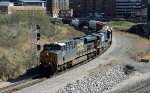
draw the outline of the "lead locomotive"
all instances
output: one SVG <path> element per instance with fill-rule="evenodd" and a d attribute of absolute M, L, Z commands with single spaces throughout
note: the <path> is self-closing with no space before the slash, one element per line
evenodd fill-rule
<path fill-rule="evenodd" d="M 109 26 L 104 26 L 102 29 L 97 32 L 93 33 L 89 35 L 77 38 L 75 38 L 71 40 L 64 40 L 64 42 L 59 43 L 45 44 L 43 48 L 43 50 L 40 54 L 40 70 L 41 74 L 48 75 L 57 73 L 59 71 L 66 70 L 64 69 L 69 68 L 86 60 L 88 60 L 95 57 L 105 51 L 111 45 L 112 41 L 112 31 Z"/>

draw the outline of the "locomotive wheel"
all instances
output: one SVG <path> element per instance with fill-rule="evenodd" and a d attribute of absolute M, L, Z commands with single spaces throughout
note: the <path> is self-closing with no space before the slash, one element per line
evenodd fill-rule
<path fill-rule="evenodd" d="M 63 70 L 65 71 L 66 70 L 66 66 L 63 66 Z"/>
<path fill-rule="evenodd" d="M 72 67 L 72 62 L 68 62 L 66 68 L 68 69 Z"/>

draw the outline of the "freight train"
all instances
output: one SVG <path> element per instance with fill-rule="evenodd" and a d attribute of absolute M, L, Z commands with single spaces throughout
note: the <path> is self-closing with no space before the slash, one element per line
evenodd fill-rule
<path fill-rule="evenodd" d="M 52 18 L 50 19 L 52 23 L 57 25 L 61 23 L 66 24 L 68 24 L 76 28 L 77 29 L 82 30 L 80 29 L 87 28 L 88 30 L 97 31 L 101 30 L 104 25 L 105 25 L 104 22 L 94 20 L 80 19 L 72 19 L 58 18 Z"/>
<path fill-rule="evenodd" d="M 89 35 L 76 38 L 69 40 L 64 40 L 64 42 L 57 43 L 57 42 L 49 44 L 45 44 L 43 47 L 43 49 L 40 54 L 40 73 L 43 75 L 49 75 L 54 74 L 60 71 L 62 71 L 68 68 L 70 68 L 75 65 L 87 60 L 92 59 L 104 52 L 104 51 L 108 49 L 112 42 L 112 31 L 110 27 L 108 26 L 104 26 L 102 29 L 94 33 L 92 33 Z"/>

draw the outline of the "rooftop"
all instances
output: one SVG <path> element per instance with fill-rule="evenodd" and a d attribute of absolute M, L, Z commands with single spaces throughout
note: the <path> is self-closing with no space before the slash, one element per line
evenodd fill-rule
<path fill-rule="evenodd" d="M 46 1 L 38 0 L 18 0 L 21 2 L 44 2 Z"/>
<path fill-rule="evenodd" d="M 10 2 L 0 2 L 0 6 L 14 6 L 14 3 Z"/>

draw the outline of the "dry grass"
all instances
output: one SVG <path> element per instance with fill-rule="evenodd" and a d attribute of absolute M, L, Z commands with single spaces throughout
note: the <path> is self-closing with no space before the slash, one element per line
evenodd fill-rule
<path fill-rule="evenodd" d="M 150 57 L 150 40 L 147 39 L 139 36 L 138 35 L 130 34 L 126 32 L 118 32 L 113 34 L 118 35 L 123 35 L 127 37 L 129 37 L 129 40 L 130 38 L 132 43 L 129 47 L 129 50 L 127 50 L 128 55 L 134 59 L 138 61 L 142 59 L 149 59 Z"/>
<path fill-rule="evenodd" d="M 147 60 L 150 60 L 150 52 L 145 52 L 143 55 L 139 56 L 138 57 L 139 62 L 141 59 Z"/>
<path fill-rule="evenodd" d="M 134 42 L 132 46 L 133 46 L 133 49 L 129 51 L 133 52 L 131 53 L 134 59 L 138 60 L 138 62 L 140 57 L 140 59 L 146 57 L 144 58 L 148 57 L 150 49 L 150 41 L 141 37 L 137 36 L 133 37 L 132 38 L 132 39 Z"/>
<path fill-rule="evenodd" d="M 29 25 L 28 23 L 32 20 L 26 20 L 25 22 L 24 18 L 19 19 L 18 17 L 18 21 L 13 23 L 11 23 L 9 22 L 2 25 L 0 25 L 0 79 L 6 80 L 9 79 L 14 78 L 25 73 L 27 69 L 34 65 L 35 65 L 33 61 L 34 58 L 33 57 L 35 46 L 35 32 L 31 30 L 28 26 Z M 85 34 L 81 32 L 76 32 L 72 27 L 64 25 L 58 25 L 56 26 L 52 24 L 46 16 L 40 16 L 38 21 L 38 18 L 36 24 L 40 23 L 39 24 L 41 27 L 41 40 L 40 42 L 42 47 L 44 44 L 48 44 L 53 42 L 57 42 L 65 39 L 69 39 L 73 38 L 77 36 L 82 36 Z M 2 20 L 1 18 L 0 21 Z M 30 63 L 31 65 L 28 64 Z"/>
<path fill-rule="evenodd" d="M 0 56 L 1 58 L 4 53 L 5 53 L 6 49 L 2 47 L 0 47 Z"/>

